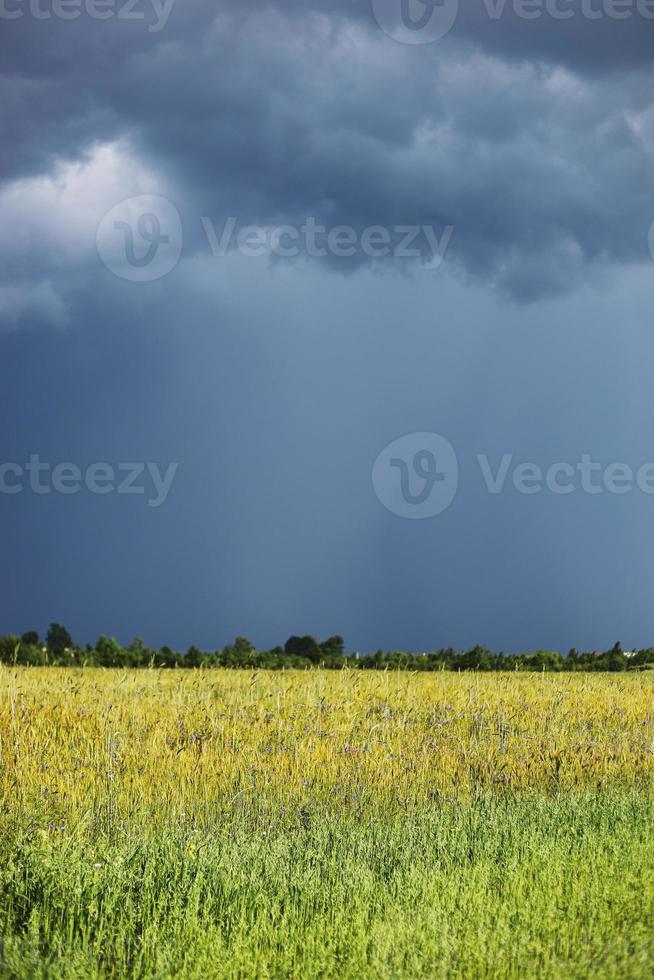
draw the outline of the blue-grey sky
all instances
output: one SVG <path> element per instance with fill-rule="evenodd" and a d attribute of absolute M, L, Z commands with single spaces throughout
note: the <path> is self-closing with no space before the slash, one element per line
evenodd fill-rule
<path fill-rule="evenodd" d="M 0 632 L 44 631 L 51 620 L 65 623 L 80 643 L 108 632 L 126 643 L 138 633 L 154 646 L 218 648 L 240 633 L 267 647 L 294 633 L 344 634 L 349 649 L 464 647 L 480 642 L 502 650 L 654 645 L 654 440 L 652 436 L 654 339 L 654 3 L 647 0 L 429 0 L 139 0 L 137 5 L 80 0 L 0 0 L 0 379 L 3 399 L 0 463 Z M 440 434 L 456 455 L 458 474 L 424 434 Z M 118 492 L 130 464 L 133 468 L 135 493 Z M 431 486 L 421 465 L 432 460 L 440 478 Z M 402 466 L 411 490 L 401 497 Z"/>

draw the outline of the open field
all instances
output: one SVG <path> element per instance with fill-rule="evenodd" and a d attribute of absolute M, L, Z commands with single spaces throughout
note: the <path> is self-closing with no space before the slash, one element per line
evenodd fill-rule
<path fill-rule="evenodd" d="M 654 969 L 654 678 L 648 675 L 428 674 L 336 672 L 117 671 L 1 668 L 0 681 L 0 976 L 27 977 L 167 976 L 210 977 L 288 976 L 650 977 Z"/>

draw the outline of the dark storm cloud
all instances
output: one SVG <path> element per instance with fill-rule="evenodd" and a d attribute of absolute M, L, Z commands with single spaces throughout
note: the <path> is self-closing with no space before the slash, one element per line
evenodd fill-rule
<path fill-rule="evenodd" d="M 526 19 L 514 0 L 461 3 L 452 31 L 431 45 L 396 43 L 381 30 L 368 3 L 276 2 L 177 3 L 170 8 L 144 0 L 134 9 L 143 19 L 95 21 L 82 9 L 77 20 L 35 20 L 28 5 L 4 3 L 25 16 L 2 23 L 2 87 L 0 173 L 5 181 L 52 172 L 58 159 L 78 159 L 96 143 L 126 138 L 137 159 L 165 178 L 187 225 L 187 253 L 207 248 L 200 219 L 206 215 L 219 227 L 232 214 L 241 224 L 301 224 L 308 215 L 330 226 L 431 225 L 439 235 L 448 224 L 455 228 L 448 259 L 466 275 L 490 281 L 517 299 L 529 299 L 574 288 L 587 276 L 603 276 L 614 264 L 648 261 L 647 232 L 654 210 L 654 117 L 650 109 L 654 24 L 635 10 L 627 20 L 588 19 L 601 0 L 543 9 L 539 19 Z M 38 279 L 39 253 L 24 258 Z M 359 255 L 332 264 L 348 268 L 366 258 Z M 551 9 L 573 11 L 572 19 L 556 20 Z"/>
<path fill-rule="evenodd" d="M 452 40 L 468 42 L 513 61 L 536 60 L 564 65 L 590 73 L 602 74 L 609 70 L 651 64 L 654 58 L 654 4 L 649 0 L 439 0 L 410 0 L 414 18 L 418 23 L 431 6 L 453 8 L 453 24 L 446 37 Z M 271 5 L 288 12 L 313 10 L 329 17 L 338 16 L 376 26 L 372 0 L 278 0 Z M 375 0 L 376 6 L 392 18 L 400 7 L 400 0 Z M 232 6 L 245 10 L 262 9 L 258 0 L 232 0 Z"/>

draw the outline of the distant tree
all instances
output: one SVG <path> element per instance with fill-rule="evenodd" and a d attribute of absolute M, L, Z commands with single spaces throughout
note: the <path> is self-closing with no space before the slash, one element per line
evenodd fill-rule
<path fill-rule="evenodd" d="M 321 652 L 319 644 L 313 636 L 306 635 L 304 636 L 291 636 L 287 641 L 285 645 L 285 651 L 287 655 L 306 659 L 314 663 L 320 662 Z"/>
<path fill-rule="evenodd" d="M 262 658 L 265 659 L 265 654 L 257 655 L 253 645 L 249 639 L 242 636 L 238 636 L 233 643 L 227 645 L 212 658 L 212 663 L 217 665 L 232 668 L 242 668 L 255 666 L 260 662 Z"/>
<path fill-rule="evenodd" d="M 638 651 L 631 663 L 635 666 L 643 666 L 651 664 L 654 664 L 654 648 L 646 648 Z"/>
<path fill-rule="evenodd" d="M 601 658 L 603 662 L 602 665 L 603 669 L 608 670 L 613 672 L 622 671 L 627 669 L 627 658 L 625 658 L 620 641 L 617 642 L 612 649 Z"/>
<path fill-rule="evenodd" d="M 388 653 L 385 659 L 385 666 L 394 670 L 401 670 L 413 665 L 412 662 L 413 659 L 405 651 L 393 651 Z"/>
<path fill-rule="evenodd" d="M 124 667 L 130 665 L 130 654 L 112 637 L 108 638 L 102 635 L 96 641 L 94 660 L 100 666 L 109 668 L 114 667 Z"/>
<path fill-rule="evenodd" d="M 20 642 L 19 638 L 11 634 L 0 638 L 0 662 L 7 664 L 11 664 L 15 662 L 19 652 L 20 646 Z"/>
<path fill-rule="evenodd" d="M 53 622 L 48 629 L 46 644 L 49 651 L 55 655 L 59 655 L 63 654 L 65 650 L 73 647 L 73 642 L 71 637 L 67 630 L 61 625 Z"/>
<path fill-rule="evenodd" d="M 556 652 L 540 650 L 526 659 L 528 666 L 538 670 L 553 671 L 557 671 L 562 669 L 563 663 L 561 656 Z"/>
<path fill-rule="evenodd" d="M 454 658 L 453 667 L 465 670 L 487 670 L 491 669 L 491 655 L 488 649 L 480 645 L 476 645 L 473 649 Z"/>
<path fill-rule="evenodd" d="M 158 666 L 170 668 L 178 666 L 183 658 L 172 650 L 169 646 L 163 646 L 159 651 L 154 653 L 153 661 L 156 666 Z"/>
<path fill-rule="evenodd" d="M 344 641 L 342 636 L 338 635 L 334 635 L 323 642 L 320 645 L 321 652 L 326 656 L 331 657 L 344 657 Z"/>
<path fill-rule="evenodd" d="M 142 637 L 136 636 L 127 649 L 129 665 L 135 667 L 148 666 L 153 662 L 156 655 L 156 650 L 147 647 Z"/>
<path fill-rule="evenodd" d="M 240 656 L 248 656 L 255 652 L 255 648 L 251 641 L 247 637 L 237 636 L 233 645 L 236 654 Z"/>
<path fill-rule="evenodd" d="M 192 667 L 198 667 L 202 666 L 204 658 L 202 653 L 196 646 L 191 646 L 188 651 L 184 660 L 185 666 Z"/>
<path fill-rule="evenodd" d="M 35 646 L 35 647 L 39 645 L 39 636 L 38 632 L 34 631 L 28 631 L 21 636 L 21 643 L 26 646 Z"/>

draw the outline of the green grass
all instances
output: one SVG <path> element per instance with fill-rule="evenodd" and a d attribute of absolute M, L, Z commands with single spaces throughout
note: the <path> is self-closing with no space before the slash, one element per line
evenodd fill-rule
<path fill-rule="evenodd" d="M 243 805 L 230 820 L 224 814 L 166 824 L 162 817 L 109 828 L 82 821 L 78 827 L 36 831 L 17 821 L 5 824 L 0 849 L 0 976 L 25 978 L 160 977 L 459 977 L 482 978 L 651 977 L 654 973 L 654 801 L 642 792 L 616 792 L 579 795 L 487 796 L 382 815 L 371 810 L 331 811 L 326 805 L 290 813 Z"/>

